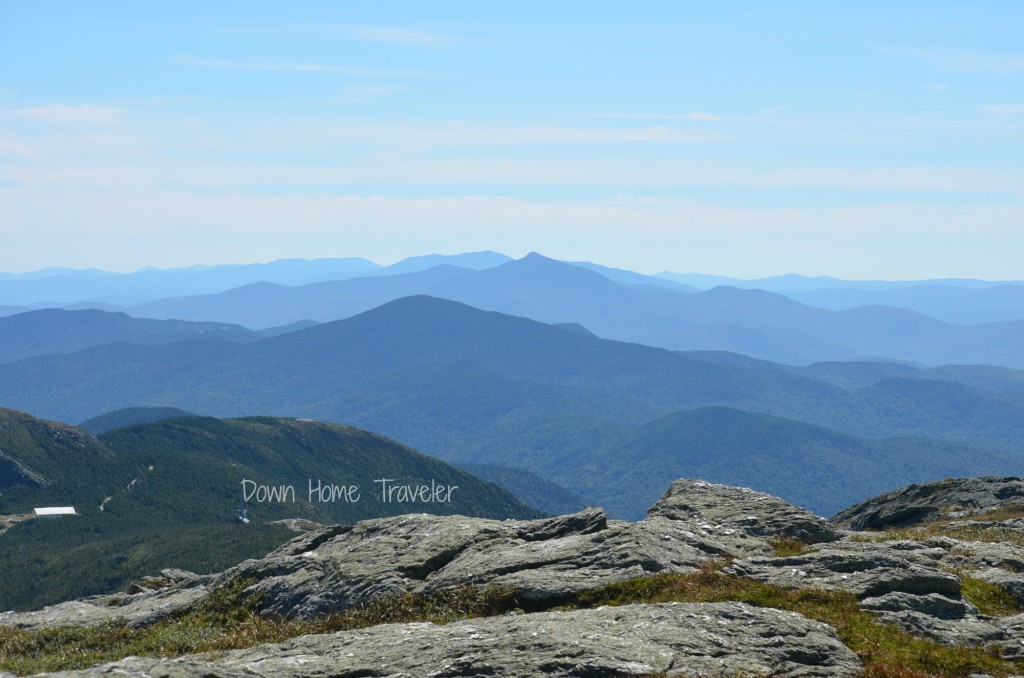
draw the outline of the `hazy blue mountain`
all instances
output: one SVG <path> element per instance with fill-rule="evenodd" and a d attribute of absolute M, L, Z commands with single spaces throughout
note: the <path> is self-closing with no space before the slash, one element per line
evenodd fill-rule
<path fill-rule="evenodd" d="M 924 373 L 921 367 L 895 362 L 858 361 L 840 362 L 831 361 L 815 363 L 806 367 L 798 368 L 795 372 L 806 376 L 824 381 L 851 390 L 865 387 L 884 379 L 895 377 L 904 377 L 913 378 Z"/>
<path fill-rule="evenodd" d="M 528 505 L 551 515 L 563 515 L 580 511 L 592 504 L 576 494 L 557 484 L 545 479 L 526 469 L 482 464 L 460 463 L 458 467 L 482 479 L 493 483 L 507 490 Z"/>
<path fill-rule="evenodd" d="M 260 283 L 213 295 L 164 300 L 132 309 L 138 316 L 231 322 L 253 328 L 282 326 L 303 319 L 325 322 L 347 317 L 403 296 L 425 294 L 554 324 L 577 323 L 601 337 L 679 350 L 728 351 L 792 365 L 858 359 L 893 359 L 934 365 L 957 363 L 985 364 L 1024 367 L 1024 354 L 1017 349 L 1014 337 L 1024 331 L 1024 320 L 967 327 L 951 325 L 909 310 L 885 307 L 864 307 L 838 312 L 807 306 L 777 293 L 723 286 L 690 295 L 656 287 L 619 284 L 596 271 L 532 254 L 523 258 L 478 271 L 444 265 L 412 274 L 366 277 L 298 287 L 285 287 Z"/>
<path fill-rule="evenodd" d="M 654 502 L 674 478 L 685 477 L 753 488 L 774 494 L 827 517 L 865 497 L 907 484 L 945 477 L 1012 474 L 1020 471 L 1022 456 L 925 439 L 899 439 L 865 440 L 801 422 L 720 407 L 713 407 L 677 412 L 651 422 L 612 441 L 594 455 L 592 465 L 583 476 L 586 489 L 600 489 L 608 510 L 637 518 L 637 507 Z"/>
<path fill-rule="evenodd" d="M 62 310 L 70 311 L 93 310 L 105 311 L 111 313 L 125 313 L 125 308 L 118 305 L 99 302 L 78 302 L 80 303 L 65 304 L 58 306 Z M 54 308 L 53 304 L 33 304 L 33 308 L 25 310 L 41 310 Z"/>
<path fill-rule="evenodd" d="M 364 258 L 283 259 L 267 263 L 217 265 L 170 269 L 145 268 L 131 273 L 116 273 L 94 269 L 81 270 L 54 268 L 22 274 L 0 274 L 0 304 L 39 308 L 48 307 L 101 308 L 105 310 L 124 310 L 129 307 L 171 297 L 214 294 L 254 283 L 270 283 L 293 286 L 371 275 L 390 275 L 415 272 L 441 265 L 452 265 L 474 270 L 495 266 L 510 260 L 505 254 L 487 251 L 448 255 L 433 254 L 405 259 L 385 268 Z"/>
<path fill-rule="evenodd" d="M 978 288 L 943 285 L 915 285 L 883 290 L 839 288 L 790 291 L 781 291 L 787 296 L 808 305 L 834 310 L 850 309 L 860 306 L 878 305 L 905 308 L 954 324 L 967 325 L 1024 319 L 1024 285 L 1014 284 L 1001 284 L 986 288 Z"/>
<path fill-rule="evenodd" d="M 924 370 L 910 379 L 877 372 L 883 378 L 870 384 L 847 375 L 842 385 L 800 374 L 800 369 L 717 353 L 687 354 L 571 333 L 556 327 L 427 296 L 398 300 L 357 316 L 247 344 L 178 343 L 166 346 L 101 346 L 62 356 L 42 356 L 0 366 L 0 401 L 49 418 L 78 421 L 124 406 L 170 406 L 222 416 L 267 413 L 343 422 L 384 433 L 449 461 L 527 468 L 601 504 L 605 496 L 594 487 L 583 487 L 595 450 L 651 421 L 680 410 L 719 405 L 801 421 L 862 438 L 918 437 L 1024 453 L 1024 403 L 1018 394 L 928 378 Z M 812 482 L 803 474 L 794 482 Z"/>
<path fill-rule="evenodd" d="M 755 279 L 744 279 L 722 276 L 691 273 L 683 274 L 665 271 L 655 276 L 707 290 L 717 286 L 729 286 L 744 289 L 759 289 L 787 294 L 798 292 L 802 293 L 817 290 L 850 290 L 869 291 L 894 290 L 922 286 L 941 286 L 971 289 L 985 289 L 1001 285 L 1024 285 L 1024 281 L 991 281 L 976 279 L 949 278 L 914 281 L 893 281 L 877 280 L 857 281 L 845 280 L 827 276 L 810 277 L 797 274 L 787 274 Z"/>
<path fill-rule="evenodd" d="M 698 291 L 696 287 L 680 283 L 667 278 L 642 274 L 623 269 L 615 268 L 584 261 L 567 263 L 596 272 L 616 282 L 637 287 L 647 287 L 662 288 L 682 292 L 690 293 Z"/>
<path fill-rule="evenodd" d="M 100 435 L 114 429 L 123 427 L 149 423 L 182 417 L 196 416 L 196 414 L 179 408 L 165 407 L 133 407 L 116 410 L 90 419 L 78 424 L 79 428 L 95 436 Z"/>
<path fill-rule="evenodd" d="M 1016 370 L 1007 368 L 981 365 L 945 365 L 924 370 L 919 374 L 923 378 L 929 378 L 942 381 L 950 381 L 970 386 L 1008 394 L 1024 394 L 1024 370 Z"/>
<path fill-rule="evenodd" d="M 0 317 L 3 317 L 17 314 L 33 310 L 29 308 L 22 306 L 0 305 Z"/>
<path fill-rule="evenodd" d="M 497 266 L 512 260 L 509 256 L 491 251 L 482 251 L 448 255 L 432 254 L 408 257 L 396 263 L 378 270 L 374 273 L 389 275 L 422 271 L 438 266 L 445 265 L 475 270 L 481 270 Z"/>
<path fill-rule="evenodd" d="M 553 326 L 568 332 L 590 337 L 596 337 L 596 335 L 578 323 L 554 323 Z"/>
<path fill-rule="evenodd" d="M 258 334 L 268 338 L 277 336 L 291 332 L 309 328 L 321 324 L 316 321 L 308 319 L 303 319 L 287 325 L 267 328 L 258 331 Z"/>
<path fill-rule="evenodd" d="M 221 323 L 133 318 L 123 313 L 111 313 L 95 310 L 69 311 L 57 309 L 44 309 L 0 318 L 0 363 L 11 362 L 32 356 L 56 353 L 69 353 L 92 346 L 122 342 L 156 345 L 196 339 L 219 342 L 242 342 L 259 340 L 259 335 L 240 326 Z"/>
<path fill-rule="evenodd" d="M 94 268 L 84 269 L 75 269 L 67 267 L 48 267 L 43 269 L 22 273 L 0 273 L 0 280 L 34 280 L 57 277 L 64 275 L 74 275 L 82 279 L 93 278 L 100 278 L 118 274 Z"/>
<path fill-rule="evenodd" d="M 82 271 L 63 269 L 52 269 L 0 279 L 0 303 L 27 305 L 40 304 L 59 306 L 81 302 L 99 302 L 123 307 L 166 297 L 220 292 L 247 284 L 263 281 L 294 285 L 351 277 L 380 267 L 364 258 L 341 259 L 290 259 L 258 264 L 203 266 L 173 269 L 144 269 L 130 273 L 121 274 L 91 269 Z"/>
<path fill-rule="evenodd" d="M 325 322 L 349 317 L 396 299 L 421 293 L 447 278 L 473 275 L 473 270 L 449 265 L 442 265 L 422 271 L 403 274 L 360 277 L 347 280 L 322 282 L 298 287 L 292 287 L 268 283 L 256 283 L 217 294 L 165 299 L 133 308 L 132 313 L 142 317 L 165 318 L 231 318 L 233 322 L 252 328 L 275 328 L 301 321 Z"/>

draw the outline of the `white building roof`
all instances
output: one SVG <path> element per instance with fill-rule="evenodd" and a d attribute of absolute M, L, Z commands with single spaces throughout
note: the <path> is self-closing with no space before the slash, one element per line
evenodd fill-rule
<path fill-rule="evenodd" d="M 36 517 L 47 516 L 78 515 L 74 507 L 42 507 L 40 508 L 35 508 L 34 513 Z"/>

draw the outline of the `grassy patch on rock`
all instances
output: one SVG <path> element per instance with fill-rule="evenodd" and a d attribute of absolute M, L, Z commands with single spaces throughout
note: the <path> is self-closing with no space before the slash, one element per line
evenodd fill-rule
<path fill-rule="evenodd" d="M 817 550 L 802 540 L 789 536 L 781 536 L 769 540 L 769 544 L 773 549 L 775 557 L 789 557 L 803 555 Z"/>
<path fill-rule="evenodd" d="M 961 593 L 964 599 L 976 606 L 982 614 L 998 617 L 1015 615 L 1024 612 L 1024 608 L 1008 592 L 993 584 L 961 573 Z"/>
<path fill-rule="evenodd" d="M 970 523 L 989 519 L 977 516 L 973 518 L 954 522 L 934 522 L 912 527 L 890 529 L 883 531 L 865 531 L 851 536 L 850 541 L 877 542 L 903 540 L 922 541 L 932 537 L 943 536 L 966 542 L 1009 543 L 1024 548 L 1024 532 L 997 526 L 974 525 Z"/>
<path fill-rule="evenodd" d="M 211 653 L 282 641 L 300 635 L 363 628 L 377 624 L 422 621 L 441 623 L 508 612 L 519 606 L 512 589 L 460 587 L 427 596 L 404 594 L 381 598 L 365 606 L 312 621 L 260 617 L 258 598 L 245 592 L 251 582 L 238 581 L 214 591 L 200 606 L 180 617 L 135 630 L 113 624 L 96 627 L 28 630 L 0 627 L 0 670 L 24 673 L 82 668 L 132 655 L 171 657 L 204 652 Z M 666 574 L 640 578 L 587 591 L 573 597 L 562 609 L 575 609 L 638 603 L 686 602 L 743 602 L 756 606 L 790 610 L 833 626 L 841 640 L 864 661 L 864 675 L 873 678 L 919 678 L 933 676 L 965 676 L 982 673 L 996 677 L 1024 673 L 1024 662 L 1003 661 L 994 648 L 949 647 L 911 635 L 859 608 L 855 597 L 845 592 L 783 588 L 722 573 L 720 565 L 709 565 L 691 574 Z M 983 582 L 966 578 L 965 595 L 984 610 L 1001 611 L 1005 602 Z"/>
<path fill-rule="evenodd" d="M 1024 504 L 1006 504 L 969 517 L 968 520 L 989 521 L 1002 521 L 1011 519 L 1024 517 Z"/>
<path fill-rule="evenodd" d="M 216 590 L 193 610 L 178 618 L 135 629 L 114 623 L 88 627 L 67 627 L 29 630 L 0 626 L 0 670 L 22 675 L 39 672 L 79 669 L 132 656 L 176 657 L 188 654 L 229 650 L 283 641 L 300 635 L 358 629 L 385 623 L 427 621 L 441 624 L 465 618 L 494 615 L 515 609 L 518 604 L 511 589 L 496 587 L 480 589 L 470 586 L 458 587 L 427 596 L 404 594 L 380 598 L 364 606 L 312 621 L 263 617 L 258 614 L 260 599 L 245 592 L 251 582 L 238 580 Z"/>
<path fill-rule="evenodd" d="M 881 622 L 872 614 L 859 608 L 855 597 L 850 593 L 807 589 L 788 589 L 722 573 L 717 566 L 707 566 L 698 573 L 658 575 L 611 585 L 580 594 L 570 607 L 590 607 L 636 603 L 687 602 L 743 602 L 756 606 L 790 610 L 832 626 L 843 643 L 856 653 L 864 663 L 864 675 L 875 678 L 904 678 L 934 676 L 967 676 L 981 673 L 996 676 L 1019 674 L 1024 670 L 1024 662 L 1012 662 L 1001 659 L 996 648 L 950 647 L 911 635 L 893 625 Z"/>

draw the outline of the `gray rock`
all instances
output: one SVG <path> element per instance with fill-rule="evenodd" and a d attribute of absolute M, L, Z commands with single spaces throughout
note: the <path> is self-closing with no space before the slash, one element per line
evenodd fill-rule
<path fill-rule="evenodd" d="M 1002 654 L 1005 658 L 1012 659 L 1024 659 L 1024 614 L 1001 618 L 993 620 L 993 624 L 1001 629 L 1005 635 L 1005 639 L 1001 644 L 1003 649 Z"/>
<path fill-rule="evenodd" d="M 82 670 L 53 673 L 35 674 L 37 676 L 54 676 L 99 678 L 109 676 L 143 678 L 258 678 L 258 674 L 242 669 L 231 669 L 208 662 L 190 658 L 164 659 L 149 657 L 129 657 L 119 661 Z M 6 678 L 6 674 L 0 674 L 0 678 Z"/>
<path fill-rule="evenodd" d="M 967 569 L 971 570 L 997 568 L 1012 572 L 1024 572 L 1024 549 L 1014 544 L 1006 542 L 991 542 L 969 541 L 944 537 L 932 537 L 923 542 L 926 546 L 942 548 L 947 552 L 942 561 L 944 565 L 954 569 Z"/>
<path fill-rule="evenodd" d="M 193 577 L 156 590 L 141 589 L 134 595 L 118 594 L 95 596 L 47 607 L 37 611 L 0 613 L 0 624 L 24 628 L 53 628 L 63 626 L 88 626 L 117 621 L 131 627 L 145 626 L 186 612 L 207 596 L 207 587 L 210 577 Z"/>
<path fill-rule="evenodd" d="M 281 643 L 228 652 L 200 664 L 196 656 L 182 661 L 132 659 L 62 676 L 261 676 L 266 678 L 311 676 L 360 677 L 432 676 L 437 677 L 500 676 L 511 678 L 543 675 L 560 676 L 738 675 L 761 676 L 855 676 L 861 667 L 858 657 L 838 640 L 832 628 L 794 613 L 733 603 L 638 605 L 467 620 L 446 625 L 416 624 L 381 625 L 363 630 L 300 637 Z"/>
<path fill-rule="evenodd" d="M 791 588 L 815 587 L 830 590 L 844 590 L 852 593 L 860 599 L 879 597 L 892 592 L 901 592 L 919 595 L 938 594 L 956 598 L 960 597 L 960 579 L 938 568 L 938 564 L 945 551 L 915 542 L 896 541 L 879 543 L 845 542 L 826 545 L 818 551 L 798 556 L 770 558 L 760 557 L 738 560 L 724 570 L 729 573 Z"/>
<path fill-rule="evenodd" d="M 161 571 L 160 576 L 147 576 L 130 584 L 127 591 L 130 596 L 148 591 L 158 590 L 195 579 L 199 576 L 194 573 L 174 568 L 168 568 Z"/>
<path fill-rule="evenodd" d="M 860 607 L 876 612 L 883 621 L 895 624 L 912 634 L 928 638 L 952 646 L 964 644 L 979 645 L 1004 639 L 1004 634 L 1002 630 L 980 617 L 978 609 L 967 601 L 934 593 L 923 595 L 917 595 L 900 592 L 892 592 L 879 597 L 869 598 L 860 601 Z"/>
<path fill-rule="evenodd" d="M 43 475 L 29 468 L 13 457 L 0 450 L 0 488 L 5 488 L 23 485 L 40 488 L 48 487 L 50 483 Z"/>
<path fill-rule="evenodd" d="M 827 520 L 790 504 L 779 498 L 746 488 L 715 484 L 697 480 L 680 479 L 674 482 L 660 499 L 648 511 L 648 516 L 659 516 L 692 523 L 714 526 L 719 530 L 732 530 L 763 539 L 791 537 L 809 544 L 839 540 L 839 534 Z"/>
<path fill-rule="evenodd" d="M 939 568 L 948 552 L 930 540 L 926 543 L 903 541 L 874 543 L 850 542 L 827 545 L 818 552 L 789 558 L 753 558 L 735 562 L 725 571 L 788 587 L 809 587 L 848 591 L 858 597 L 860 607 L 875 613 L 884 621 L 898 626 L 910 633 L 952 646 L 963 644 L 981 645 L 1006 639 L 1006 633 L 960 596 L 960 579 Z"/>
<path fill-rule="evenodd" d="M 893 623 L 911 634 L 927 638 L 943 644 L 955 647 L 961 645 L 982 645 L 1003 640 L 1006 636 L 1000 629 L 988 622 L 975 618 L 968 617 L 961 619 L 942 619 L 912 610 L 883 612 L 879 615 L 882 621 Z"/>
<path fill-rule="evenodd" d="M 976 513 L 1006 505 L 1024 504 L 1024 480 L 1017 477 L 988 477 L 949 479 L 930 483 L 910 485 L 869 499 L 838 513 L 832 520 L 835 525 L 857 531 L 866 530 L 875 530 L 913 525 L 937 519 L 944 515 L 955 515 L 959 512 Z"/>
<path fill-rule="evenodd" d="M 860 601 L 860 608 L 881 612 L 893 612 L 912 611 L 941 620 L 955 620 L 978 617 L 979 611 L 974 605 L 962 599 L 949 597 L 934 593 L 918 595 L 901 592 L 891 592 L 882 596 L 866 598 Z"/>
<path fill-rule="evenodd" d="M 647 519 L 636 523 L 608 520 L 601 509 L 532 521 L 500 521 L 454 516 L 410 515 L 364 521 L 352 526 L 327 526 L 301 534 L 264 558 L 247 561 L 221 574 L 201 577 L 176 569 L 138 581 L 135 595 L 99 596 L 34 612 L 0 614 L 0 623 L 28 626 L 86 625 L 120 619 L 135 627 L 186 611 L 207 595 L 208 589 L 240 577 L 254 580 L 248 591 L 261 596 L 263 613 L 311 619 L 397 593 L 427 594 L 467 584 L 512 588 L 525 609 L 539 609 L 583 590 L 659 572 L 692 572 L 709 561 L 738 556 L 725 572 L 788 587 L 810 587 L 848 591 L 868 610 L 912 633 L 952 645 L 1001 642 L 1007 657 L 1024 656 L 1024 616 L 1002 620 L 986 618 L 960 596 L 961 579 L 945 570 L 962 568 L 1024 600 L 1024 549 L 1009 543 L 982 543 L 937 536 L 922 540 L 859 541 L 854 533 L 837 530 L 821 518 L 760 492 L 681 479 L 651 508 Z M 442 675 L 642 675 L 666 671 L 668 675 L 719 673 L 815 675 L 856 671 L 856 665 L 823 648 L 838 641 L 798 615 L 731 604 L 677 604 L 541 613 L 467 621 L 445 626 L 418 624 L 382 626 L 362 631 L 296 639 L 280 645 L 238 651 L 219 657 L 195 657 L 171 661 L 132 658 L 78 675 L 249 675 Z M 973 497 L 983 509 L 988 498 L 1016 504 L 1016 479 L 979 479 L 932 484 L 938 488 L 911 496 Z M 774 557 L 770 539 L 789 536 L 813 544 L 813 551 L 800 556 Z M 939 503 L 933 509 L 946 512 L 952 505 Z M 798 630 L 786 625 L 800 619 Z M 810 650 L 803 639 L 814 637 Z"/>
<path fill-rule="evenodd" d="M 568 595 L 615 582 L 660 572 L 692 572 L 709 559 L 708 541 L 700 539 L 673 521 L 655 518 L 635 523 L 614 522 L 600 532 L 566 535 L 561 538 L 515 544 L 501 538 L 476 544 L 450 563 L 427 578 L 417 591 L 427 593 L 465 583 L 513 587 L 524 603 L 537 603 L 557 600 Z"/>
<path fill-rule="evenodd" d="M 290 542 L 263 559 L 248 561 L 226 572 L 224 576 L 256 579 L 251 592 L 262 596 L 265 613 L 310 618 L 364 604 L 377 597 L 399 593 L 426 593 L 464 584 L 513 587 L 524 602 L 553 601 L 583 590 L 660 571 L 691 572 L 725 547 L 711 539 L 694 534 L 678 522 L 658 518 L 638 523 L 608 522 L 600 509 L 589 509 L 574 515 L 531 521 L 498 521 L 455 516 L 409 515 L 361 522 L 332 536 L 323 532 Z"/>
<path fill-rule="evenodd" d="M 306 618 L 341 611 L 393 593 L 428 593 L 465 584 L 511 587 L 526 606 L 552 603 L 589 588 L 660 572 L 692 572 L 709 560 L 730 556 L 773 554 L 768 538 L 788 535 L 808 541 L 829 541 L 839 537 L 825 520 L 778 499 L 749 489 L 678 480 L 651 510 L 649 519 L 635 523 L 608 521 L 602 509 L 589 509 L 570 515 L 531 521 L 499 521 L 456 516 L 411 515 L 364 521 L 354 526 L 327 526 L 302 534 L 262 559 L 249 560 L 207 580 L 212 585 L 240 578 L 254 580 L 248 592 L 262 597 L 263 613 Z M 0 622 L 24 625 L 93 624 L 123 617 L 131 626 L 177 614 L 206 596 L 206 586 L 197 587 L 188 577 L 171 576 L 167 570 L 158 577 L 146 577 L 130 587 L 131 596 L 106 596 L 68 603 L 27 615 L 0 616 Z"/>

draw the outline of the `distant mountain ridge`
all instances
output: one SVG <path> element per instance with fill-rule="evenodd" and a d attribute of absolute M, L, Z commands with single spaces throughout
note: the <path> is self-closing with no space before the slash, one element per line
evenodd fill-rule
<path fill-rule="evenodd" d="M 312 259 L 284 259 L 262 264 L 236 264 L 168 269 L 147 268 L 124 274 L 93 269 L 81 270 L 54 268 L 22 274 L 0 274 L 0 305 L 32 306 L 36 305 L 61 306 L 84 302 L 95 302 L 127 307 L 162 298 L 220 292 L 253 283 L 268 282 L 284 285 L 301 285 L 331 280 L 340 280 L 362 275 L 409 273 L 447 263 L 473 269 L 484 268 L 506 262 L 510 257 L 493 252 L 474 252 L 454 255 L 429 255 L 407 258 L 390 266 L 382 266 L 361 257 Z"/>
<path fill-rule="evenodd" d="M 197 414 L 179 408 L 167 407 L 133 407 L 116 410 L 97 416 L 78 424 L 79 428 L 93 435 L 98 436 L 114 429 L 137 425 L 157 422 L 180 417 L 193 417 Z"/>
<path fill-rule="evenodd" d="M 790 364 L 857 359 L 893 359 L 934 365 L 960 363 L 1024 367 L 1024 360 L 1014 348 L 1013 338 L 1024 329 L 1024 283 L 950 279 L 923 281 L 848 281 L 826 277 L 811 278 L 792 274 L 756 280 L 668 273 L 651 276 L 588 262 L 558 262 L 533 253 L 517 261 L 495 251 L 411 257 L 385 268 L 361 258 L 281 261 L 243 266 L 206 266 L 168 270 L 145 270 L 123 275 L 92 270 L 76 272 L 61 269 L 0 278 L 0 304 L 27 304 L 16 286 L 49 286 L 50 305 L 126 312 L 140 317 L 233 323 L 274 335 L 306 324 L 342 319 L 405 296 L 425 294 L 551 323 L 576 323 L 603 337 L 682 350 L 725 350 Z M 33 296 L 37 304 L 47 294 Z M 785 305 L 783 298 L 800 303 Z"/>
<path fill-rule="evenodd" d="M 93 346 L 123 342 L 151 345 L 167 344 L 180 341 L 201 340 L 221 342 L 246 342 L 260 339 L 259 335 L 241 326 L 222 323 L 133 318 L 124 313 L 112 313 L 96 310 L 71 311 L 56 309 L 43 309 L 0 318 L 0 364 L 38 355 L 70 353 Z"/>
<path fill-rule="evenodd" d="M 923 285 L 930 285 L 972 289 L 983 289 L 1004 285 L 1024 286 L 1024 280 L 994 281 L 970 278 L 947 278 L 916 280 L 846 280 L 829 276 L 806 276 L 798 274 L 788 274 L 752 279 L 692 273 L 682 274 L 663 270 L 654 276 L 694 286 L 699 289 L 708 289 L 718 286 L 730 286 L 748 289 L 759 289 L 778 292 L 843 289 L 854 289 L 862 291 L 877 291 L 903 289 Z"/>
<path fill-rule="evenodd" d="M 864 306 L 889 306 L 909 309 L 953 324 L 972 325 L 990 322 L 1012 321 L 1024 318 L 1024 284 L 1002 284 L 984 288 L 962 287 L 947 285 L 920 284 L 880 290 L 849 288 L 800 290 L 782 291 L 789 297 L 809 305 L 832 310 L 844 310 Z"/>
<path fill-rule="evenodd" d="M 686 293 L 685 289 L 618 283 L 598 272 L 602 267 L 573 265 L 534 254 L 481 271 L 445 265 L 409 274 L 373 276 L 294 287 L 261 283 L 213 295 L 162 300 L 131 309 L 140 316 L 230 322 L 253 328 L 282 326 L 301 320 L 327 322 L 352 316 L 398 298 L 424 294 L 554 324 L 576 323 L 601 337 L 679 350 L 724 350 L 795 365 L 830 360 L 885 358 L 930 364 L 993 364 L 1024 369 L 1024 357 L 1013 340 L 1024 333 L 1024 320 L 969 326 L 951 325 L 903 308 L 865 307 L 832 312 L 803 304 L 783 295 L 762 290 L 720 286 L 704 292 Z"/>
<path fill-rule="evenodd" d="M 713 405 L 810 424 L 860 439 L 913 437 L 955 447 L 963 452 L 961 475 L 1016 461 L 1004 453 L 1024 455 L 1024 399 L 1017 388 L 1022 374 L 1008 370 L 962 368 L 946 372 L 901 366 L 892 372 L 871 364 L 821 368 L 823 379 L 811 368 L 795 368 L 728 354 L 683 353 L 596 338 L 528 320 L 431 297 L 409 297 L 359 315 L 251 343 L 184 342 L 165 346 L 99 346 L 70 355 L 38 357 L 0 366 L 0 401 L 52 418 L 77 421 L 123 406 L 169 406 L 221 416 L 236 416 L 260 412 L 351 423 L 402 440 L 451 462 L 524 467 L 583 496 L 587 501 L 613 506 L 627 514 L 650 500 L 637 491 L 609 500 L 617 485 L 603 473 L 615 464 L 595 461 L 594 453 L 660 417 Z M 761 488 L 785 496 L 811 479 L 797 472 L 790 487 Z M 884 475 L 873 474 L 863 491 L 883 490 Z M 844 479 L 836 475 L 819 483 L 839 494 Z M 890 445 L 882 451 L 891 461 L 898 448 Z M 922 448 L 939 449 L 925 440 Z"/>

